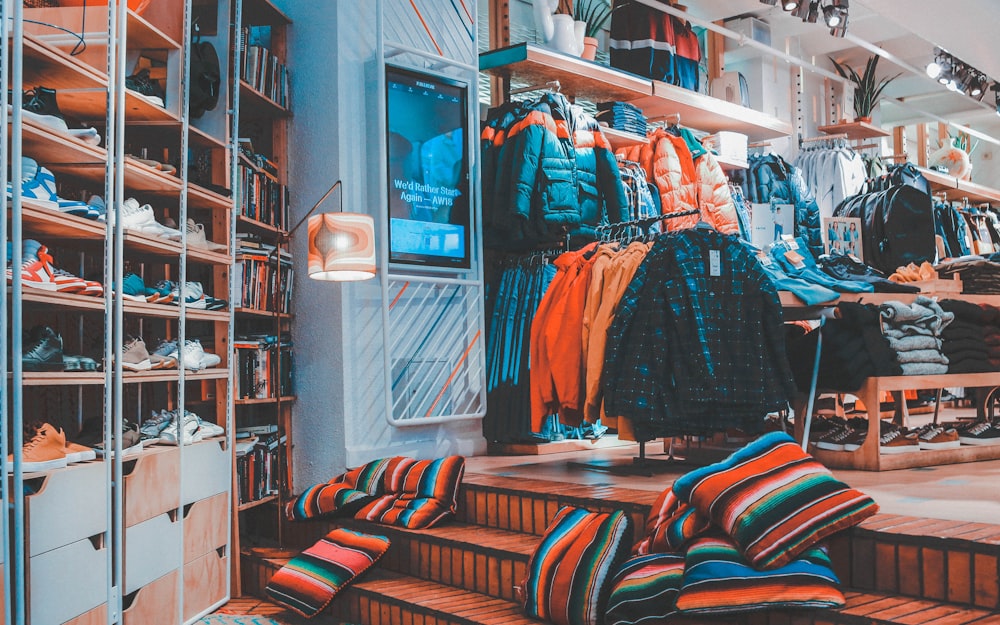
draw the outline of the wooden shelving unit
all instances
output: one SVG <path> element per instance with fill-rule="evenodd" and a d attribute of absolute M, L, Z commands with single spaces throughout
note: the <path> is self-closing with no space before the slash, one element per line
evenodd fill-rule
<path fill-rule="evenodd" d="M 240 80 L 240 86 L 241 96 L 244 100 L 240 107 L 245 107 L 248 113 L 252 116 L 257 116 L 261 115 L 268 116 L 286 117 L 291 115 L 290 109 L 284 107 L 254 88 L 244 80 Z"/>
<path fill-rule="evenodd" d="M 269 495 L 269 496 L 249 502 L 238 505 L 238 511 L 241 512 L 255 508 L 278 500 L 278 495 Z"/>
<path fill-rule="evenodd" d="M 791 135 L 792 129 L 790 123 L 745 107 L 662 82 L 652 81 L 609 67 L 556 52 L 533 44 L 523 43 L 504 48 L 485 52 L 480 55 L 480 71 L 528 84 L 542 84 L 554 80 L 560 81 L 562 92 L 594 102 L 617 101 L 629 102 L 640 108 L 648 118 L 680 114 L 682 126 L 713 132 L 727 130 L 746 134 L 752 142 Z"/>
<path fill-rule="evenodd" d="M 612 150 L 616 151 L 621 148 L 639 145 L 648 144 L 648 138 L 633 133 L 622 131 L 607 127 L 601 127 L 601 130 L 611 146 Z"/>
<path fill-rule="evenodd" d="M 262 398 L 258 399 L 246 398 L 235 400 L 236 405 L 254 405 L 273 404 L 278 402 L 279 398 L 275 397 L 271 397 L 269 398 Z M 280 398 L 281 402 L 291 402 L 296 400 L 296 396 L 285 396 Z"/>
<path fill-rule="evenodd" d="M 920 167 L 919 170 L 929 182 L 934 192 L 944 192 L 949 200 L 962 200 L 967 198 L 971 203 L 1000 203 L 1000 191 L 971 181 L 961 180 L 947 174 L 930 169 Z"/>
<path fill-rule="evenodd" d="M 825 134 L 846 134 L 848 140 L 854 141 L 877 138 L 888 137 L 892 133 L 870 123 L 859 121 L 850 122 L 827 125 L 818 127 L 819 131 Z"/>

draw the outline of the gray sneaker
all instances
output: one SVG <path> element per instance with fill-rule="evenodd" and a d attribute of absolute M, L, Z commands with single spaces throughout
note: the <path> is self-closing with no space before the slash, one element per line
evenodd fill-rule
<path fill-rule="evenodd" d="M 152 368 L 151 357 L 142 338 L 136 337 L 126 341 L 122 348 L 121 364 L 123 368 L 132 371 L 144 371 Z"/>

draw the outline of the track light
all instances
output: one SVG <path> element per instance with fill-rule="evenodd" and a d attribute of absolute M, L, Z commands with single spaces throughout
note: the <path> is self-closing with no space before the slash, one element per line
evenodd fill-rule
<path fill-rule="evenodd" d="M 949 66 L 948 61 L 947 54 L 938 48 L 935 48 L 935 58 L 926 66 L 926 72 L 929 77 L 935 79 L 939 77 L 945 69 L 945 68 Z"/>
<path fill-rule="evenodd" d="M 799 0 L 783 0 L 782 5 L 783 10 L 787 12 L 791 12 L 798 8 L 799 4 L 800 4 Z"/>
<path fill-rule="evenodd" d="M 842 37 L 846 35 L 849 7 L 848 0 L 832 0 L 832 4 L 824 6 L 822 10 L 825 22 L 831 30 L 831 35 Z"/>
<path fill-rule="evenodd" d="M 802 18 L 809 23 L 817 23 L 820 11 L 820 4 L 819 0 L 813 0 L 809 5 L 808 11 L 805 17 Z"/>

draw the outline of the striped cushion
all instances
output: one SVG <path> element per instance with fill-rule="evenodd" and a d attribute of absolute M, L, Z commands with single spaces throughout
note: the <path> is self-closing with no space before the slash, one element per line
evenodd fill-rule
<path fill-rule="evenodd" d="M 788 434 L 773 431 L 734 453 L 724 461 L 695 470 L 679 478 L 672 486 L 678 499 L 692 504 L 726 532 L 740 547 L 749 561 L 757 568 L 769 569 L 783 566 L 820 540 L 838 531 L 856 525 L 879 510 L 871 498 L 834 478 L 830 472 L 801 449 Z"/>
<path fill-rule="evenodd" d="M 696 540 L 688 549 L 682 589 L 675 603 L 681 612 L 700 614 L 742 612 L 778 608 L 827 608 L 844 606 L 846 600 L 836 586 L 839 582 L 831 567 L 831 563 L 825 552 L 817 548 L 806 550 L 800 558 L 774 570 L 760 571 L 750 566 L 734 544 L 726 538 L 704 537 Z"/>
<path fill-rule="evenodd" d="M 559 510 L 547 529 L 528 566 L 527 576 L 521 587 L 525 610 L 529 616 L 560 625 L 595 625 L 599 622 L 607 595 L 611 575 L 628 555 L 628 538 L 631 534 L 630 518 L 620 511 L 609 513 L 593 513 L 580 508 L 564 507 Z"/>
<path fill-rule="evenodd" d="M 454 514 L 457 507 L 457 494 L 464 472 L 464 458 L 460 456 L 451 456 L 440 459 L 419 461 L 405 457 L 396 457 L 389 460 L 383 478 L 384 495 L 371 501 L 355 514 L 355 518 L 414 529 L 427 528 Z"/>
<path fill-rule="evenodd" d="M 351 515 L 379 494 L 383 475 L 391 459 L 376 460 L 351 470 L 325 483 L 312 486 L 287 506 L 286 514 L 289 520 L 305 520 L 334 514 Z"/>
<path fill-rule="evenodd" d="M 707 518 L 690 505 L 679 501 L 670 487 L 662 492 L 653 505 L 645 523 L 646 536 L 633 547 L 633 555 L 642 555 L 680 551 L 688 541 L 704 532 L 711 525 Z"/>
<path fill-rule="evenodd" d="M 664 621 L 670 616 L 676 613 L 676 599 L 681 587 L 684 570 L 684 556 L 677 554 L 655 554 L 635 557 L 627 561 L 613 578 L 605 619 L 605 625 L 652 625 Z"/>
<path fill-rule="evenodd" d="M 366 534 L 341 528 L 332 531 L 311 547 L 290 561 L 275 574 L 265 588 L 267 595 L 273 600 L 307 617 L 313 617 L 325 608 L 339 591 L 376 562 L 389 548 L 389 541 L 386 537 Z"/>

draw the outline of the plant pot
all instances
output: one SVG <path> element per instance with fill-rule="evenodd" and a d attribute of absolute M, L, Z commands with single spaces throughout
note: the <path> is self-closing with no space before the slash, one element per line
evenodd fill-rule
<path fill-rule="evenodd" d="M 592 61 L 596 59 L 596 53 L 598 45 L 598 40 L 593 37 L 584 37 L 584 49 L 581 58 Z"/>
<path fill-rule="evenodd" d="M 871 124 L 872 122 L 872 117 L 870 116 L 858 116 L 857 121 L 864 123 Z"/>

